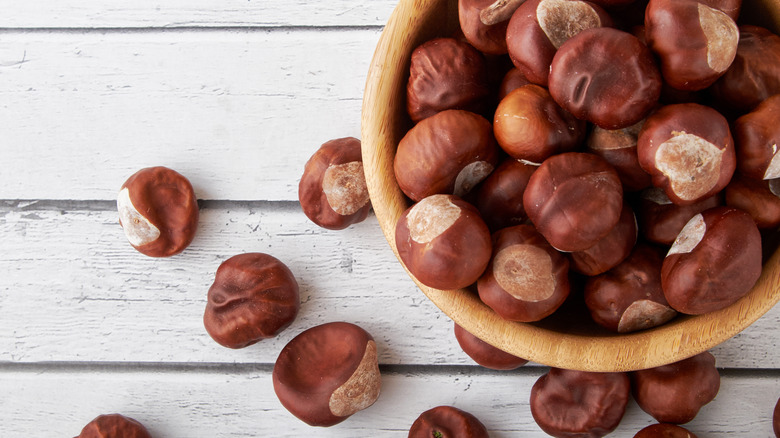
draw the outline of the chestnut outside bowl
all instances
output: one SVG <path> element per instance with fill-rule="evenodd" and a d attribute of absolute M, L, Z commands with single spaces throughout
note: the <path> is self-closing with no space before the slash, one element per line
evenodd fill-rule
<path fill-rule="evenodd" d="M 449 317 L 468 331 L 487 342 L 511 354 L 548 366 L 587 371 L 628 371 L 653 367 L 675 362 L 707 350 L 739 333 L 768 311 L 780 298 L 780 254 L 775 243 L 765 245 L 771 255 L 765 263 L 761 277 L 749 293 L 731 306 L 716 312 L 697 316 L 681 315 L 663 326 L 628 334 L 613 334 L 595 325 L 584 311 L 575 313 L 567 310 L 566 305 L 555 314 L 538 323 L 518 323 L 504 320 L 480 301 L 476 293 L 468 290 L 438 290 L 426 286 L 410 275 L 425 295 Z M 457 0 L 400 0 L 382 33 L 368 73 L 362 109 L 362 150 L 364 167 L 373 208 L 387 241 L 397 258 L 398 253 L 395 243 L 395 226 L 400 216 L 411 204 L 399 188 L 393 172 L 393 161 L 396 148 L 400 140 L 412 125 L 406 113 L 406 83 L 408 78 L 411 52 L 420 44 L 435 37 L 453 35 L 458 27 Z M 740 21 L 767 27 L 778 33 L 780 29 L 780 0 L 745 0 Z"/>

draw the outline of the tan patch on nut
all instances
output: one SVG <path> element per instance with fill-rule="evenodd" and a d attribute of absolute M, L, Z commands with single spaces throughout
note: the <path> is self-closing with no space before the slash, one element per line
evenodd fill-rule
<path fill-rule="evenodd" d="M 621 318 L 618 325 L 618 332 L 622 333 L 626 333 L 658 326 L 672 319 L 677 313 L 674 309 L 651 300 L 636 300 L 626 309 Z"/>
<path fill-rule="evenodd" d="M 698 5 L 699 19 L 699 23 L 707 41 L 707 61 L 710 68 L 718 73 L 726 71 L 733 61 L 736 55 L 739 38 L 739 31 L 737 25 L 728 15 L 721 11 L 699 3 Z"/>
<path fill-rule="evenodd" d="M 329 400 L 329 409 L 333 415 L 342 417 L 351 415 L 372 405 L 378 398 L 381 387 L 381 377 L 378 365 L 378 360 L 376 344 L 373 340 L 369 340 L 363 358 L 352 376 L 342 385 L 333 392 Z"/>
<path fill-rule="evenodd" d="M 594 126 L 593 130 L 588 140 L 588 147 L 594 150 L 616 150 L 634 147 L 637 145 L 637 140 L 639 132 L 645 121 L 643 120 L 635 124 L 625 128 L 614 130 L 609 130 Z"/>
<path fill-rule="evenodd" d="M 484 161 L 476 161 L 464 167 L 455 179 L 454 194 L 457 196 L 462 197 L 473 189 L 473 187 L 487 177 L 493 170 L 493 165 Z"/>
<path fill-rule="evenodd" d="M 773 154 L 772 159 L 764 175 L 763 179 L 767 180 L 779 178 L 780 176 L 780 154 L 776 153 L 778 152 L 777 144 L 773 144 L 772 147 Z"/>
<path fill-rule="evenodd" d="M 454 205 L 446 195 L 432 195 L 420 201 L 411 208 L 407 217 L 407 220 L 410 236 L 414 241 L 421 244 L 430 242 L 443 233 L 452 226 L 461 215 L 461 210 L 458 206 Z"/>
<path fill-rule="evenodd" d="M 646 190 L 642 192 L 642 198 L 652 202 L 658 205 L 667 205 L 672 204 L 672 202 L 661 188 L 653 187 Z"/>
<path fill-rule="evenodd" d="M 331 208 L 337 213 L 341 215 L 348 215 L 353 214 L 365 205 L 369 200 L 369 194 L 366 183 L 362 163 L 358 161 L 351 162 L 337 165 L 332 165 L 325 171 L 322 184 L 324 193 Z"/>
<path fill-rule="evenodd" d="M 600 27 L 601 23 L 598 13 L 592 7 L 586 3 L 581 1 L 563 0 L 542 0 L 537 7 L 536 12 L 538 21 L 541 28 L 556 49 L 569 39 L 586 29 Z"/>
<path fill-rule="evenodd" d="M 550 298 L 555 291 L 556 281 L 553 271 L 552 257 L 543 249 L 533 245 L 519 244 L 510 246 L 499 251 L 496 255 L 493 262 L 493 274 L 498 284 L 508 293 L 516 299 L 528 302 L 537 302 Z"/>
<path fill-rule="evenodd" d="M 771 193 L 780 198 L 780 179 L 773 179 L 768 182 L 768 186 Z"/>
<path fill-rule="evenodd" d="M 669 180 L 672 191 L 681 199 L 690 201 L 698 199 L 707 194 L 717 183 L 720 177 L 722 158 L 724 151 L 708 141 L 698 136 L 681 131 L 674 131 L 671 138 L 660 145 L 656 152 L 655 157 L 656 166 Z"/>
<path fill-rule="evenodd" d="M 683 228 L 678 235 L 667 254 L 667 256 L 674 254 L 689 253 L 694 250 L 704 237 L 707 228 L 701 212 L 690 219 Z"/>
<path fill-rule="evenodd" d="M 119 193 L 117 200 L 118 211 L 121 225 L 128 240 L 133 246 L 139 247 L 157 240 L 160 236 L 160 230 L 155 226 L 145 217 L 137 211 L 131 200 L 128 188 L 124 188 Z"/>

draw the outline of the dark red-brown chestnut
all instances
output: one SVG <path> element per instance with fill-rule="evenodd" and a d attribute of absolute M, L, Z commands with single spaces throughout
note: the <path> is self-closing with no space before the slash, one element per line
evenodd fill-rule
<path fill-rule="evenodd" d="M 697 436 L 681 426 L 665 423 L 658 423 L 645 427 L 635 434 L 633 438 L 697 438 Z"/>
<path fill-rule="evenodd" d="M 712 401 L 718 393 L 720 386 L 720 376 L 715 365 L 715 359 L 713 355 L 706 351 L 692 357 L 670 364 L 648 369 L 631 372 L 631 386 L 634 398 L 640 407 L 644 411 L 661 423 L 683 424 L 692 421 L 703 406 Z"/>
<path fill-rule="evenodd" d="M 664 259 L 661 274 L 663 292 L 670 306 L 679 312 L 698 315 L 722 309 L 734 303 L 748 292 L 759 278 L 762 268 L 762 245 L 760 232 L 749 214 L 741 210 L 728 207 L 715 207 L 696 215 L 685 225 Z"/>
<path fill-rule="evenodd" d="M 584 250 L 568 253 L 572 270 L 588 276 L 593 276 L 601 274 L 621 263 L 631 252 L 637 240 L 638 232 L 636 216 L 627 201 L 623 207 L 619 221 L 608 234 L 592 246 Z"/>
<path fill-rule="evenodd" d="M 780 179 L 764 180 L 757 180 L 736 174 L 725 190 L 725 202 L 727 206 L 740 209 L 750 214 L 759 229 L 771 229 L 780 226 Z"/>
<path fill-rule="evenodd" d="M 455 289 L 467 287 L 477 281 L 484 271 L 491 257 L 491 239 L 489 229 L 474 206 L 453 195 L 432 195 L 409 207 L 401 216 L 397 223 L 395 240 L 400 259 L 416 279 L 427 286 L 439 289 Z"/>
<path fill-rule="evenodd" d="M 539 427 L 551 436 L 558 438 L 596 438 L 605 436 L 616 428 L 624 415 L 630 394 L 629 376 L 625 373 L 611 373 L 589 372 L 551 368 L 549 372 L 538 379 L 531 389 L 530 406 L 532 415 Z"/>
<path fill-rule="evenodd" d="M 454 333 L 457 341 L 463 351 L 473 360 L 478 364 L 489 369 L 500 370 L 510 370 L 518 368 L 528 363 L 528 360 L 513 355 L 491 345 L 472 334 L 456 323 L 454 323 Z"/>
<path fill-rule="evenodd" d="M 777 152 L 780 139 L 780 93 L 765 100 L 749 113 L 738 118 L 733 125 L 733 135 L 737 159 L 737 168 L 743 174 L 751 178 L 768 180 L 780 178 L 780 156 Z"/>
<path fill-rule="evenodd" d="M 553 247 L 561 251 L 580 251 L 591 247 L 608 234 L 618 222 L 623 208 L 623 195 L 622 186 L 617 172 L 603 159 L 595 155 L 586 153 L 571 152 L 552 156 L 544 161 L 536 172 L 532 174 L 523 196 L 524 209 L 537 229 Z"/>
<path fill-rule="evenodd" d="M 499 151 L 494 138 L 490 122 L 482 116 L 464 110 L 445 110 L 423 120 L 408 131 L 399 143 L 394 160 L 394 172 L 398 185 L 405 194 L 415 202 L 434 194 L 454 194 L 462 198 L 466 194 L 493 171 L 498 162 Z"/>
<path fill-rule="evenodd" d="M 569 263 L 566 257 L 549 245 L 542 236 L 530 225 L 524 224 L 502 229 L 493 234 L 493 254 L 490 262 L 477 284 L 480 299 L 497 313 L 502 318 L 513 321 L 529 322 L 541 320 L 554 312 L 568 297 L 570 290 L 568 274 Z"/>
<path fill-rule="evenodd" d="M 371 206 L 362 163 L 361 142 L 355 138 L 349 137 L 331 140 L 323 144 L 310 158 L 305 165 L 303 174 L 299 183 L 298 194 L 302 210 L 310 220 L 319 226 L 328 229 L 339 230 L 364 220 L 367 216 Z"/>
<path fill-rule="evenodd" d="M 772 419 L 773 431 L 776 438 L 780 438 L 780 397 L 775 405 Z"/>
<path fill-rule="evenodd" d="M 549 78 L 549 91 L 554 100 L 562 107 L 578 118 L 589 121 L 602 128 L 612 130 L 625 128 L 640 122 L 657 105 L 661 90 L 662 79 L 649 49 L 632 34 L 612 28 L 603 27 L 584 30 L 568 40 L 558 49 L 552 61 Z"/>
<path fill-rule="evenodd" d="M 483 22 L 480 17 L 483 11 L 495 3 L 495 0 L 458 0 L 458 13 L 460 26 L 464 36 L 469 43 L 477 49 L 484 53 L 494 55 L 507 54 L 506 37 L 506 31 L 508 23 L 508 19 L 497 23 L 488 25 Z"/>
<path fill-rule="evenodd" d="M 641 236 L 650 242 L 666 245 L 671 245 L 687 222 L 695 215 L 707 209 L 722 205 L 721 195 L 714 195 L 691 204 L 683 205 L 674 204 L 666 195 L 663 189 L 652 187 L 641 192 L 638 203 L 638 220 Z"/>
<path fill-rule="evenodd" d="M 353 414 L 370 406 L 377 400 L 381 387 L 381 378 L 379 369 L 376 343 L 370 334 L 358 326 L 347 322 L 332 322 L 316 326 L 304 331 L 291 340 L 281 351 L 275 363 L 272 374 L 273 386 L 281 404 L 291 413 L 311 426 L 331 426 L 343 421 Z"/>
<path fill-rule="evenodd" d="M 649 0 L 645 16 L 645 32 L 648 46 L 660 59 L 661 71 L 666 83 L 679 90 L 701 90 L 713 84 L 730 66 L 735 57 L 739 40 L 739 31 L 736 23 L 727 13 L 696 0 Z"/>
<path fill-rule="evenodd" d="M 276 336 L 291 324 L 297 315 L 300 306 L 299 289 L 297 281 L 288 267 L 275 257 L 261 253 L 244 253 L 232 257 L 223 262 L 217 270 L 214 282 L 208 292 L 208 301 L 203 319 L 206 330 L 214 340 L 225 347 L 234 348 L 242 348 L 262 340 Z"/>
<path fill-rule="evenodd" d="M 508 158 L 501 163 L 483 182 L 478 191 L 476 205 L 486 223 L 491 231 L 496 231 L 502 228 L 521 224 L 528 219 L 523 207 L 523 194 L 532 173 L 537 169 L 538 165 L 511 158 Z"/>
<path fill-rule="evenodd" d="M 76 438 L 151 438 L 150 433 L 141 423 L 134 419 L 120 414 L 107 414 L 100 415 L 87 424 Z"/>
<path fill-rule="evenodd" d="M 648 117 L 640 132 L 637 147 L 638 158 L 641 167 L 652 176 L 654 186 L 662 188 L 673 203 L 680 205 L 691 204 L 720 192 L 729 182 L 736 168 L 736 158 L 733 141 L 727 120 L 722 115 L 712 108 L 698 104 L 689 103 L 664 106 Z"/>
<path fill-rule="evenodd" d="M 414 422 L 409 431 L 408 438 L 489 438 L 488 430 L 480 420 L 470 413 L 451 406 L 438 406 L 422 413 Z"/>
<path fill-rule="evenodd" d="M 512 91 L 525 85 L 530 84 L 530 81 L 524 76 L 520 70 L 515 67 L 509 70 L 504 76 L 499 86 L 498 97 L 499 101 L 508 95 Z"/>
<path fill-rule="evenodd" d="M 141 169 L 130 177 L 121 187 L 117 201 L 119 221 L 130 244 L 141 253 L 151 257 L 168 257 L 182 252 L 193 241 L 197 228 L 199 213 L 196 196 L 191 184 L 184 176 L 169 168 L 159 166 Z"/>
<path fill-rule="evenodd" d="M 588 135 L 585 143 L 587 152 L 601 156 L 617 171 L 625 191 L 630 192 L 638 191 L 652 186 L 651 176 L 643 170 L 639 164 L 636 147 L 639 133 L 644 123 L 644 119 L 628 127 L 615 130 L 609 130 L 594 126 Z"/>
<path fill-rule="evenodd" d="M 586 282 L 584 294 L 586 304 L 594 321 L 603 327 L 618 333 L 628 333 L 661 325 L 676 316 L 677 312 L 669 306 L 664 296 L 661 284 L 661 269 L 664 256 L 661 248 L 639 243 L 629 257 L 617 266 L 603 274 L 590 278 Z"/>
<path fill-rule="evenodd" d="M 486 64 L 483 55 L 476 49 L 467 43 L 451 38 L 438 38 L 426 42 L 415 49 L 411 55 L 410 76 L 407 85 L 407 111 L 412 121 L 416 122 L 447 109 L 461 109 L 479 113 L 485 106 L 490 93 Z"/>

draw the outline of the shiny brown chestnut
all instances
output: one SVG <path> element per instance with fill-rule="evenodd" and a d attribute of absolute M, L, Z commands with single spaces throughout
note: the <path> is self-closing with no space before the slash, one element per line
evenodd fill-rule
<path fill-rule="evenodd" d="M 624 203 L 619 222 L 607 235 L 591 247 L 581 251 L 572 252 L 568 254 L 572 270 L 588 276 L 593 276 L 601 274 L 613 268 L 629 256 L 637 241 L 638 231 L 636 216 L 628 203 Z"/>
<path fill-rule="evenodd" d="M 649 49 L 632 34 L 612 28 L 603 27 L 584 30 L 568 40 L 558 49 L 552 61 L 549 78 L 549 91 L 554 100 L 562 107 L 580 119 L 589 121 L 602 128 L 612 130 L 625 128 L 641 121 L 657 105 L 661 90 L 662 79 Z"/>
<path fill-rule="evenodd" d="M 208 292 L 208 300 L 203 319 L 205 328 L 211 337 L 221 345 L 231 348 L 242 348 L 253 344 L 261 340 L 274 337 L 291 324 L 298 314 L 300 303 L 298 284 L 293 274 L 287 266 L 275 257 L 261 253 L 246 253 L 233 256 L 222 263 L 217 270 L 214 282 Z"/>
<path fill-rule="evenodd" d="M 720 385 L 720 376 L 715 365 L 715 357 L 707 351 L 686 359 L 670 364 L 648 369 L 631 372 L 631 384 L 633 395 L 640 408 L 661 423 L 684 424 L 693 420 L 703 406 L 712 401 L 718 393 Z"/>
<path fill-rule="evenodd" d="M 501 55 L 507 53 L 506 40 L 506 31 L 508 23 L 508 19 L 494 24 L 485 24 L 480 18 L 482 12 L 494 4 L 496 0 L 458 0 L 458 14 L 460 26 L 462 32 L 468 42 L 477 49 L 484 53 L 494 55 Z"/>
<path fill-rule="evenodd" d="M 780 179 L 764 180 L 757 180 L 737 174 L 725 189 L 725 202 L 727 206 L 740 209 L 750 214 L 759 229 L 771 229 L 780 226 Z"/>
<path fill-rule="evenodd" d="M 669 306 L 664 296 L 661 284 L 661 268 L 664 257 L 662 249 L 645 244 L 638 244 L 627 259 L 612 269 L 601 275 L 587 279 L 584 292 L 585 302 L 594 321 L 603 327 L 618 333 L 628 333 L 661 325 L 676 316 L 677 312 Z"/>
<path fill-rule="evenodd" d="M 724 75 L 713 84 L 711 90 L 717 101 L 723 107 L 740 112 L 746 112 L 751 110 L 764 100 L 775 94 L 780 93 L 780 37 L 769 30 L 761 27 L 749 25 L 741 25 L 739 29 L 739 41 L 735 59 Z"/>
<path fill-rule="evenodd" d="M 659 57 L 664 80 L 673 87 L 682 90 L 701 90 L 713 84 L 730 66 L 736 55 L 739 38 L 739 31 L 736 23 L 726 12 L 696 0 L 650 0 L 646 9 L 645 20 L 646 37 L 649 48 Z"/>
<path fill-rule="evenodd" d="M 310 328 L 293 338 L 281 351 L 275 363 L 272 374 L 274 389 L 282 405 L 291 413 L 309 425 L 326 427 L 340 423 L 353 414 L 370 406 L 377 400 L 381 387 L 381 377 L 378 365 L 377 346 L 372 336 L 357 325 L 345 322 L 332 322 Z"/>
<path fill-rule="evenodd" d="M 569 263 L 565 257 L 546 242 L 533 226 L 524 224 L 502 229 L 493 234 L 493 254 L 489 264 L 477 284 L 480 299 L 501 317 L 507 320 L 526 322 L 538 321 L 548 316 L 558 309 L 569 295 L 570 287 L 568 275 Z"/>
<path fill-rule="evenodd" d="M 508 95 L 512 91 L 530 83 L 520 70 L 515 67 L 509 70 L 504 76 L 499 86 L 498 97 L 499 101 Z"/>
<path fill-rule="evenodd" d="M 540 163 L 552 155 L 573 151 L 581 145 L 586 133 L 586 123 L 570 114 L 556 103 L 545 88 L 532 84 L 528 84 L 512 91 L 500 101 L 494 115 L 493 130 L 496 140 L 503 150 L 514 158 Z"/>
<path fill-rule="evenodd" d="M 491 257 L 491 236 L 487 226 L 474 206 L 453 195 L 432 195 L 409 207 L 401 216 L 396 226 L 396 234 L 395 238 L 399 256 L 406 267 L 422 284 L 438 289 L 457 289 L 466 287 L 476 282 L 484 271 Z"/>
<path fill-rule="evenodd" d="M 475 112 L 479 112 L 483 109 L 490 94 L 486 64 L 482 54 L 468 43 L 451 38 L 438 38 L 426 42 L 415 49 L 411 55 L 410 76 L 407 85 L 407 110 L 412 121 L 416 122 L 447 109 L 461 109 Z"/>
<path fill-rule="evenodd" d="M 141 253 L 151 257 L 168 257 L 182 252 L 193 241 L 197 228 L 199 213 L 196 196 L 191 184 L 184 176 L 169 168 L 159 166 L 141 169 L 130 177 L 121 187 L 117 200 L 119 222 L 130 244 Z"/>
<path fill-rule="evenodd" d="M 736 157 L 733 141 L 727 120 L 714 109 L 699 104 L 689 103 L 664 106 L 647 118 L 640 132 L 637 147 L 638 158 L 641 166 L 652 177 L 654 186 L 663 188 L 666 194 L 673 203 L 680 205 L 691 204 L 720 192 L 729 182 L 736 168 Z"/>
<path fill-rule="evenodd" d="M 462 198 L 466 194 L 493 171 L 498 162 L 499 151 L 494 138 L 490 122 L 483 117 L 471 112 L 460 110 L 445 110 L 423 120 L 408 131 L 399 143 L 394 160 L 394 173 L 399 186 L 406 195 L 415 202 L 434 194 L 454 194 Z"/>
<path fill-rule="evenodd" d="M 298 194 L 302 210 L 310 220 L 319 226 L 328 229 L 339 230 L 364 220 L 367 216 L 371 206 L 363 169 L 361 150 L 361 142 L 355 138 L 349 137 L 331 140 L 321 145 L 305 164 L 303 175 L 299 183 Z"/>
<path fill-rule="evenodd" d="M 547 86 L 551 62 L 557 50 L 567 40 L 585 29 L 613 25 L 610 16 L 599 6 L 587 1 L 575 0 L 526 0 L 515 12 L 509 22 L 506 34 L 508 53 L 514 65 L 534 84 Z"/>
<path fill-rule="evenodd" d="M 549 372 L 538 379 L 531 389 L 530 404 L 532 416 L 541 429 L 553 437 L 562 438 L 588 437 L 593 438 L 603 437 L 613 431 L 619 424 L 625 412 L 630 393 L 629 378 L 626 373 L 600 373 L 551 368 Z"/>
<path fill-rule="evenodd" d="M 104 438 L 108 437 L 135 438 L 151 438 L 150 433 L 141 423 L 134 419 L 120 414 L 105 414 L 97 417 L 87 424 L 76 438 Z"/>
<path fill-rule="evenodd" d="M 665 423 L 658 423 L 645 427 L 635 434 L 633 438 L 697 438 L 697 436 L 681 426 Z"/>
<path fill-rule="evenodd" d="M 623 208 L 623 192 L 621 183 L 617 173 L 605 160 L 593 154 L 571 152 L 553 156 L 544 161 L 536 172 L 532 174 L 523 196 L 524 209 L 537 229 L 553 247 L 561 251 L 580 251 L 591 247 L 608 234 L 618 222 Z"/>
<path fill-rule="evenodd" d="M 666 298 L 671 307 L 679 312 L 689 314 L 702 314 L 721 309 L 735 302 L 747 293 L 759 278 L 762 268 L 762 247 L 761 236 L 755 223 L 749 214 L 741 210 L 728 207 L 715 207 L 696 215 L 685 225 L 664 259 L 661 273 L 662 287 Z"/>
<path fill-rule="evenodd" d="M 641 236 L 648 241 L 664 245 L 671 245 L 685 225 L 693 216 L 706 210 L 722 204 L 721 196 L 717 194 L 700 200 L 694 203 L 685 205 L 673 204 L 662 188 L 652 187 L 641 192 L 639 199 L 638 218 Z"/>
<path fill-rule="evenodd" d="M 488 430 L 480 420 L 470 413 L 451 406 L 438 406 L 422 413 L 414 422 L 409 431 L 408 438 L 489 438 Z"/>
<path fill-rule="evenodd" d="M 615 130 L 609 130 L 594 126 L 588 135 L 585 143 L 587 152 L 601 156 L 617 171 L 625 191 L 632 192 L 641 190 L 650 187 L 652 183 L 651 177 L 643 170 L 639 164 L 636 147 L 639 133 L 644 123 L 644 119 L 628 127 Z"/>
<path fill-rule="evenodd" d="M 755 179 L 773 179 L 780 178 L 780 154 L 777 153 L 780 140 L 780 94 L 768 98 L 760 104 L 751 112 L 738 118 L 733 125 L 733 135 L 737 159 L 737 168 L 742 174 Z"/>
<path fill-rule="evenodd" d="M 538 165 L 511 158 L 507 158 L 482 182 L 477 195 L 476 206 L 491 231 L 496 231 L 502 228 L 521 224 L 528 219 L 523 207 L 523 194 L 532 173 L 537 169 Z"/>
<path fill-rule="evenodd" d="M 456 323 L 454 323 L 454 333 L 457 341 L 462 350 L 475 362 L 480 365 L 487 368 L 497 370 L 513 370 L 528 363 L 528 360 L 513 355 L 491 345 L 472 334 Z"/>

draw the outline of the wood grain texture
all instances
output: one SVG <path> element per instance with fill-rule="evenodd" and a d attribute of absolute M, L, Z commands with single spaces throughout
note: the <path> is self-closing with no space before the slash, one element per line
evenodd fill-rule
<path fill-rule="evenodd" d="M 121 2 L 105 0 L 62 1 L 44 0 L 33 2 L 21 0 L 0 0 L 0 9 L 10 12 L 0 16 L 0 28 L 94 28 L 199 27 L 280 26 L 383 26 L 395 4 L 396 0 L 373 0 L 368 3 L 355 0 L 202 0 L 171 0 L 163 2 L 148 0 L 141 0 L 133 2 Z"/>
<path fill-rule="evenodd" d="M 3 165 L 0 169 L 0 199 L 112 199 L 124 180 L 140 168 L 165 164 L 190 178 L 200 199 L 243 200 L 297 200 L 297 187 L 305 162 L 323 142 L 339 137 L 360 137 L 360 111 L 366 72 L 380 31 L 369 29 L 320 31 L 257 31 L 243 30 L 206 32 L 184 31 L 156 33 L 75 33 L 41 32 L 4 34 L 0 52 L 0 126 L 10 127 L 0 137 Z"/>
<path fill-rule="evenodd" d="M 0 384 L 5 395 L 0 400 L 0 411 L 6 414 L 0 428 L 2 436 L 29 436 L 32 430 L 37 437 L 75 436 L 85 424 L 100 413 L 120 412 L 143 423 L 154 437 L 246 437 L 249 430 L 252 436 L 385 437 L 406 437 L 413 421 L 423 411 L 439 405 L 452 405 L 471 412 L 485 424 L 493 438 L 531 437 L 549 437 L 533 422 L 528 405 L 531 387 L 545 369 L 532 369 L 509 373 L 479 373 L 472 369 L 451 370 L 448 374 L 428 373 L 423 370 L 404 372 L 383 372 L 381 395 L 374 405 L 331 428 L 314 428 L 306 425 L 284 410 L 273 392 L 270 370 L 188 370 L 183 368 L 175 371 L 103 371 L 99 369 L 56 373 L 6 372 L 0 375 Z M 776 375 L 726 376 L 721 379 L 721 395 L 703 408 L 687 428 L 701 437 L 771 437 L 771 415 L 780 387 L 780 378 Z M 654 421 L 631 400 L 619 427 L 609 436 L 628 437 Z"/>

